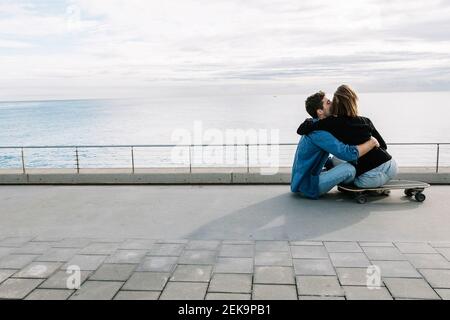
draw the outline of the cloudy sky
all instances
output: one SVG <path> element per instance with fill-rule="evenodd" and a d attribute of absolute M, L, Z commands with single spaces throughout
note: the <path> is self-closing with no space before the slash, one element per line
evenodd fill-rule
<path fill-rule="evenodd" d="M 450 90 L 450 0 L 244 0 L 0 0 L 0 99 L 111 97 L 153 95 L 170 93 L 183 94 L 202 94 L 259 93 L 276 94 L 306 92 L 320 88 L 332 88 L 342 83 L 350 83 L 360 91 L 419 91 Z"/>

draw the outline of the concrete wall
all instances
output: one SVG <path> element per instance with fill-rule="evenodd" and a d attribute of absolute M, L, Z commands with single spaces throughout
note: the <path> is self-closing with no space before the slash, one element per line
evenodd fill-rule
<path fill-rule="evenodd" d="M 128 169 L 99 169 L 83 170 L 79 173 L 70 169 L 51 169 L 47 170 L 41 169 L 28 172 L 24 174 L 20 171 L 6 170 L 0 170 L 0 185 L 53 184 L 289 184 L 291 176 L 291 168 L 281 168 L 277 174 L 271 175 L 263 175 L 258 169 L 252 168 L 249 172 L 244 168 L 211 168 L 195 169 L 190 174 L 189 169 L 183 168 L 177 169 L 165 169 L 137 170 L 134 174 Z M 436 173 L 431 170 L 416 170 L 412 171 L 401 169 L 397 179 L 416 180 L 427 182 L 431 184 L 450 184 L 450 171 Z"/>

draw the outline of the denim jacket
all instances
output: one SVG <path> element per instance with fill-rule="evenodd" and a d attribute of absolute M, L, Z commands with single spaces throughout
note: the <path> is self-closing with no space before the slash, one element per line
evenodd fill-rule
<path fill-rule="evenodd" d="M 319 197 L 318 187 L 319 181 L 319 176 L 330 154 L 332 154 L 341 159 L 347 161 L 357 161 L 359 154 L 357 147 L 344 144 L 338 140 L 328 132 L 319 130 L 301 137 L 296 152 L 292 169 L 291 182 L 291 192 L 300 192 L 309 198 L 316 199 Z"/>

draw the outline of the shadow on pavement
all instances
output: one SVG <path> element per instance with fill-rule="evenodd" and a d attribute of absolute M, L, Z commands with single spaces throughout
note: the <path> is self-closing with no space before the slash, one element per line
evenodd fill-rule
<path fill-rule="evenodd" d="M 184 237 L 188 239 L 228 239 L 287 240 L 291 239 L 302 240 L 320 238 L 332 232 L 350 227 L 364 220 L 370 215 L 380 213 L 391 213 L 399 210 L 403 211 L 416 208 L 421 204 L 403 197 L 390 196 L 396 199 L 387 199 L 383 196 L 369 198 L 368 202 L 363 205 L 357 204 L 347 195 L 336 192 L 329 193 L 319 200 L 306 199 L 299 195 L 288 192 L 243 208 L 202 226 Z"/>

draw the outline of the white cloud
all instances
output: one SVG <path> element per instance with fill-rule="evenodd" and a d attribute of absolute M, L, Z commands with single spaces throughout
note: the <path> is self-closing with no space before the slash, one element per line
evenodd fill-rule
<path fill-rule="evenodd" d="M 29 43 L 19 41 L 9 40 L 4 40 L 0 39 L 0 48 L 7 49 L 14 49 L 29 48 L 33 47 L 33 45 Z"/>
<path fill-rule="evenodd" d="M 450 37 L 441 30 L 449 25 L 450 5 L 445 1 L 425 0 L 356 0 L 336 1 L 314 0 L 305 1 L 285 0 L 272 1 L 264 0 L 174 0 L 156 1 L 134 0 L 71 0 L 53 9 L 53 1 L 45 3 L 34 1 L 8 2 L 0 5 L 0 66 L 0 86 L 7 92 L 12 92 L 21 86 L 25 88 L 38 84 L 42 87 L 42 94 L 54 92 L 54 87 L 77 88 L 73 95 L 85 95 L 93 88 L 121 87 L 125 88 L 168 86 L 198 86 L 207 85 L 228 86 L 251 85 L 265 92 L 272 86 L 273 90 L 298 90 L 301 86 L 338 84 L 344 81 L 359 84 L 363 90 L 388 90 L 390 78 L 403 90 L 420 88 L 423 77 L 429 77 L 424 90 L 432 90 L 431 83 L 441 90 L 449 83 L 448 73 L 437 73 L 436 70 L 447 70 L 450 60 Z"/>

